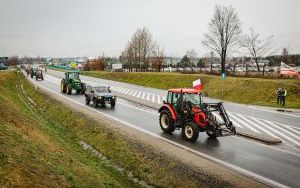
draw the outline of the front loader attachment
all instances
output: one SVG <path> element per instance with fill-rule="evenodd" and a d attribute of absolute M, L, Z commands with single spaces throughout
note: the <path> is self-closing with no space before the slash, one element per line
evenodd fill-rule
<path fill-rule="evenodd" d="M 211 121 L 210 124 L 214 124 L 213 126 L 220 130 L 224 131 L 224 132 L 236 134 L 236 130 L 229 118 L 228 114 L 227 114 L 222 102 L 218 102 L 220 103 L 203 103 L 201 109 L 209 116 L 207 117 L 212 117 L 207 121 Z M 218 115 L 218 119 L 217 117 Z"/>

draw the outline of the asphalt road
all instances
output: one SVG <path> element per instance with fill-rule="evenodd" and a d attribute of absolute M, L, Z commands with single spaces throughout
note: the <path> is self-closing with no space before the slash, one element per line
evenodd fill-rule
<path fill-rule="evenodd" d="M 142 131 L 148 132 L 157 137 L 166 139 L 175 143 L 180 147 L 187 148 L 189 151 L 197 153 L 221 163 L 229 164 L 229 167 L 248 175 L 265 182 L 269 182 L 272 186 L 281 186 L 300 187 L 300 153 L 297 145 L 284 144 L 271 146 L 237 136 L 230 136 L 220 137 L 216 139 L 209 139 L 206 134 L 200 134 L 198 141 L 194 143 L 187 142 L 182 139 L 178 130 L 172 135 L 163 134 L 159 126 L 158 119 L 158 112 L 150 108 L 124 100 L 118 99 L 116 106 L 113 110 L 109 106 L 105 108 L 97 108 L 96 110 L 132 125 Z M 242 117 L 257 118 L 261 119 L 266 122 L 274 122 L 278 127 L 283 121 L 285 126 L 296 127 L 294 134 L 298 133 L 297 128 L 299 128 L 299 118 L 297 114 L 286 115 L 267 109 L 260 110 L 258 107 L 252 107 L 230 103 L 226 103 L 226 108 L 234 114 L 238 114 L 237 119 L 242 119 Z M 86 77 L 82 79 L 88 82 L 95 82 L 99 84 L 104 84 L 113 86 L 117 91 L 118 88 L 126 88 L 130 90 L 141 91 L 164 97 L 164 91 L 127 84 Z M 39 86 L 57 94 L 62 95 L 60 91 L 60 79 L 50 75 L 46 75 L 44 81 L 33 81 Z M 63 96 L 80 104 L 85 104 L 83 95 L 67 95 L 63 94 Z M 63 73 L 55 71 L 51 71 L 52 74 L 63 75 Z M 152 100 L 152 95 L 150 95 L 149 100 Z M 95 108 L 91 104 L 90 108 Z M 244 118 L 242 122 L 247 122 Z M 147 100 L 147 93 L 145 99 Z M 273 126 L 271 123 L 269 126 Z"/>

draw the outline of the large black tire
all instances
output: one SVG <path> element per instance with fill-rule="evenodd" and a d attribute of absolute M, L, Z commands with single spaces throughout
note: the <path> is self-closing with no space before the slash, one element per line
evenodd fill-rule
<path fill-rule="evenodd" d="M 174 132 L 175 128 L 174 121 L 170 112 L 168 109 L 163 109 L 165 110 L 162 110 L 159 117 L 159 121 L 161 129 L 166 133 L 170 133 Z"/>
<path fill-rule="evenodd" d="M 111 108 L 114 108 L 115 106 L 115 102 L 111 102 Z"/>
<path fill-rule="evenodd" d="M 81 83 L 82 88 L 81 93 L 82 94 L 84 94 L 86 90 L 86 86 L 85 83 Z"/>
<path fill-rule="evenodd" d="M 98 104 L 96 100 L 94 98 L 93 103 L 95 108 L 96 107 L 97 109 L 98 105 Z"/>
<path fill-rule="evenodd" d="M 90 101 L 88 96 L 86 96 L 85 99 L 86 105 L 89 105 Z"/>
<path fill-rule="evenodd" d="M 184 139 L 189 141 L 194 142 L 198 139 L 199 135 L 199 128 L 197 124 L 191 121 L 187 122 L 186 122 L 183 127 L 182 131 L 182 135 Z"/>
<path fill-rule="evenodd" d="M 33 78 L 33 74 L 31 74 L 31 78 Z"/>
<path fill-rule="evenodd" d="M 66 88 L 64 82 L 64 80 L 62 80 L 61 83 L 61 91 L 62 93 L 66 93 Z"/>
<path fill-rule="evenodd" d="M 36 75 L 36 80 L 37 82 L 38 78 Z"/>
<path fill-rule="evenodd" d="M 72 88 L 70 84 L 69 83 L 66 87 L 66 93 L 69 95 L 73 94 L 72 93 Z"/>
<path fill-rule="evenodd" d="M 44 79 L 43 75 L 41 78 L 42 82 Z"/>

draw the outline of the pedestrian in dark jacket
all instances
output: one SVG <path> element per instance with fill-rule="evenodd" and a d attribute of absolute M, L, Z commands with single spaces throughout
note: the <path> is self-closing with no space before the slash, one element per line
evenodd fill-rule
<path fill-rule="evenodd" d="M 282 92 L 282 88 L 279 88 L 276 93 L 277 97 L 277 104 L 280 104 L 281 106 L 281 102 L 282 100 L 281 101 L 282 97 L 281 96 Z"/>

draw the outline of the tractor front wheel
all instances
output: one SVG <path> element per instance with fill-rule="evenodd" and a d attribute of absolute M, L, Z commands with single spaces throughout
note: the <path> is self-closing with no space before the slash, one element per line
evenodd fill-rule
<path fill-rule="evenodd" d="M 182 132 L 183 138 L 186 140 L 194 142 L 198 139 L 199 133 L 199 128 L 197 124 L 193 122 L 186 122 L 183 127 Z"/>
<path fill-rule="evenodd" d="M 170 133 L 174 132 L 175 128 L 174 123 L 174 121 L 171 114 L 169 110 L 165 109 L 161 111 L 159 119 L 160 126 L 162 130 L 166 133 Z"/>
<path fill-rule="evenodd" d="M 86 105 L 89 105 L 90 102 L 89 97 L 86 97 L 86 101 L 85 99 L 86 103 Z"/>
<path fill-rule="evenodd" d="M 66 91 L 68 95 L 71 95 L 72 91 L 72 88 L 70 84 L 69 83 L 66 87 Z"/>
<path fill-rule="evenodd" d="M 94 107 L 98 107 L 98 104 L 96 100 L 94 99 L 93 101 Z"/>

